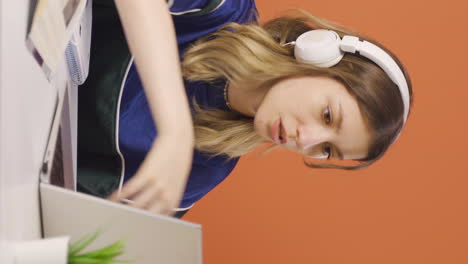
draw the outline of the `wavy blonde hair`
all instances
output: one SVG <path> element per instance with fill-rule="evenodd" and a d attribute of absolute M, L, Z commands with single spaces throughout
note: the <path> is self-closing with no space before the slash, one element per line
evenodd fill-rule
<path fill-rule="evenodd" d="M 293 46 L 282 46 L 288 42 L 296 40 L 299 35 L 313 29 L 327 29 L 336 31 L 340 36 L 352 35 L 371 42 L 380 47 L 392 56 L 405 74 L 411 94 L 411 82 L 407 73 L 397 58 L 387 49 L 370 38 L 334 23 L 315 16 L 301 9 L 294 9 L 295 13 L 276 18 L 261 25 L 255 22 L 243 25 L 235 23 L 228 23 L 217 31 L 198 40 L 186 51 L 182 65 L 182 71 L 185 78 L 190 81 L 199 81 L 214 82 L 220 79 L 225 79 L 236 87 L 247 83 L 253 89 L 260 89 L 271 87 L 279 81 L 298 76 L 327 76 L 343 83 L 350 93 L 357 100 L 361 110 L 371 127 L 374 137 L 366 158 L 359 161 L 363 162 L 357 166 L 321 165 L 306 163 L 310 167 L 351 169 L 361 168 L 369 165 L 381 157 L 392 143 L 402 128 L 403 124 L 403 103 L 398 88 L 385 73 L 373 62 L 359 55 L 346 54 L 338 64 L 330 68 L 321 68 L 298 62 L 294 57 Z M 210 109 L 203 109 L 195 104 L 194 128 L 196 141 L 195 147 L 199 150 L 211 153 L 213 156 L 225 154 L 230 157 L 237 157 L 249 152 L 265 142 L 254 132 L 253 119 L 236 113 Z"/>

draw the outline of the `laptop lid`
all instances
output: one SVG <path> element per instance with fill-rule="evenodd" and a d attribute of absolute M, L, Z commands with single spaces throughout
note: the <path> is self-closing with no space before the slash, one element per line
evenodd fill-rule
<path fill-rule="evenodd" d="M 202 230 L 200 225 L 187 222 L 171 217 L 159 215 L 85 194 L 75 192 L 45 183 L 40 183 L 40 197 L 42 212 L 42 221 L 44 237 L 70 236 L 72 242 L 88 234 L 101 230 L 101 234 L 89 249 L 101 248 L 119 240 L 125 239 L 125 253 L 119 259 L 131 261 L 128 263 L 151 264 L 157 263 L 174 264 L 202 264 Z"/>

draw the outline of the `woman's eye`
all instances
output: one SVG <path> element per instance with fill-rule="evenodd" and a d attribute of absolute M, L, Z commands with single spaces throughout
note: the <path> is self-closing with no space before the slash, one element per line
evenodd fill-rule
<path fill-rule="evenodd" d="M 323 114 L 324 120 L 326 124 L 330 124 L 332 120 L 332 118 L 330 108 L 331 107 L 327 106 Z"/>
<path fill-rule="evenodd" d="M 326 158 L 329 159 L 332 157 L 332 153 L 331 146 L 327 143 L 325 144 L 324 145 L 323 150 L 323 154 L 328 157 Z"/>

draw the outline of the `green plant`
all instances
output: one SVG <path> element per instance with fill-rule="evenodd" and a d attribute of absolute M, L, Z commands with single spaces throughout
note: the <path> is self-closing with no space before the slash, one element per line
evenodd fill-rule
<path fill-rule="evenodd" d="M 99 236 L 100 232 L 95 232 L 95 233 L 87 235 L 70 245 L 68 255 L 68 264 L 105 264 L 122 263 L 129 262 L 115 259 L 122 254 L 124 250 L 124 244 L 123 240 L 118 241 L 106 247 L 92 251 L 84 253 L 81 252 L 92 243 Z"/>

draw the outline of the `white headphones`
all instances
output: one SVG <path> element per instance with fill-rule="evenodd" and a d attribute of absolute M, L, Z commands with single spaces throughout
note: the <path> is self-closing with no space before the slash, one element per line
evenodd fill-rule
<path fill-rule="evenodd" d="M 403 73 L 395 61 L 383 50 L 377 46 L 367 41 L 360 41 L 358 37 L 352 36 L 344 36 L 342 40 L 339 35 L 334 31 L 322 29 L 317 29 L 306 32 L 299 36 L 296 41 L 290 42 L 283 45 L 295 44 L 294 54 L 296 59 L 301 62 L 308 63 L 318 67 L 328 68 L 337 64 L 343 57 L 345 52 L 353 53 L 360 52 L 358 53 L 374 62 L 387 73 L 390 78 L 399 88 L 404 105 L 404 118 L 403 122 L 405 123 L 408 117 L 410 101 L 409 92 L 406 80 Z"/>

